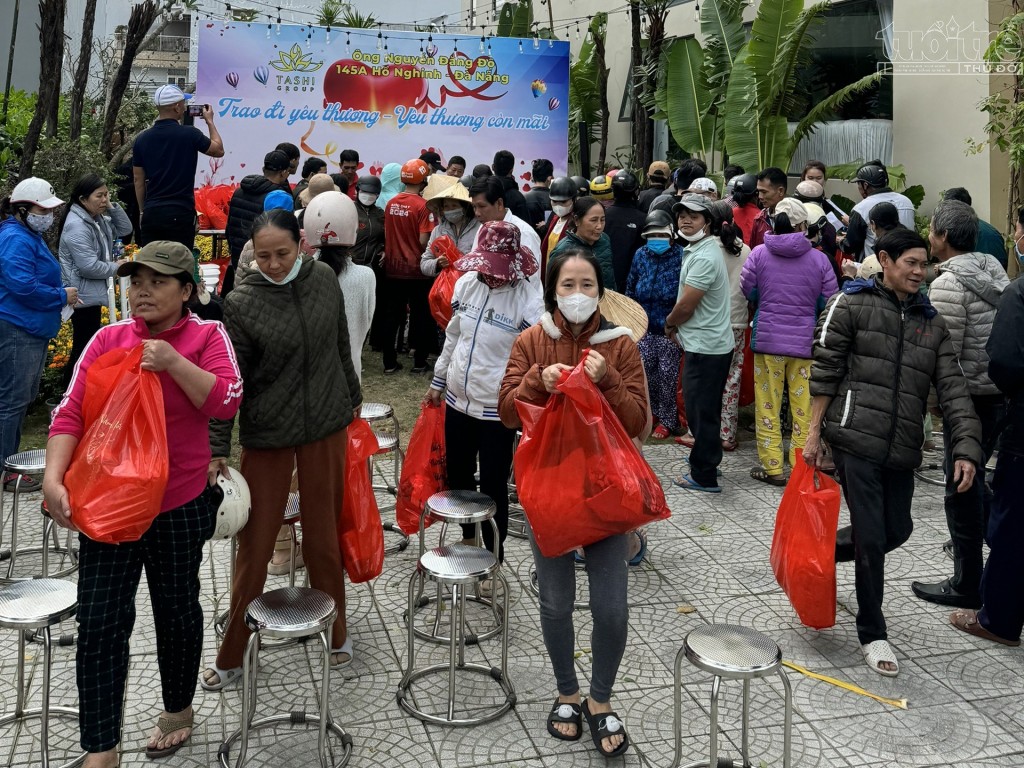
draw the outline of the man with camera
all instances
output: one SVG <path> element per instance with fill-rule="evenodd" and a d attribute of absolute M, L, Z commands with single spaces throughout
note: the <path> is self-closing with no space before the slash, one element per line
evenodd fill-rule
<path fill-rule="evenodd" d="M 181 243 L 190 249 L 194 246 L 196 216 L 194 186 L 199 153 L 216 158 L 224 156 L 223 142 L 214 123 L 211 105 L 185 106 L 190 97 L 174 85 L 164 85 L 155 90 L 154 101 L 158 109 L 158 117 L 153 126 L 140 134 L 135 141 L 133 149 L 133 170 L 135 191 L 141 213 L 140 245 L 159 240 L 169 240 Z M 208 124 L 209 138 L 193 126 L 181 125 L 187 110 L 193 117 L 199 117 Z"/>

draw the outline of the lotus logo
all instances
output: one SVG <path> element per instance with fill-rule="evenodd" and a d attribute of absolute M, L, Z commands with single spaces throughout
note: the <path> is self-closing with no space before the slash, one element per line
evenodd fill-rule
<path fill-rule="evenodd" d="M 298 44 L 294 44 L 288 52 L 280 51 L 278 60 L 273 60 L 267 63 L 277 70 L 283 72 L 313 72 L 318 70 L 323 66 L 323 61 L 317 62 L 312 62 L 312 56 L 304 54 L 302 50 Z"/>

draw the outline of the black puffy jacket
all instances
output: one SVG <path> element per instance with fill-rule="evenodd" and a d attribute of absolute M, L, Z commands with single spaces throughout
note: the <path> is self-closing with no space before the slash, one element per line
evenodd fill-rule
<path fill-rule="evenodd" d="M 991 380 L 1007 398 L 1007 424 L 1000 443 L 1000 452 L 1024 455 L 1024 280 L 1014 280 L 1002 293 L 986 348 L 989 359 L 988 375 Z"/>
<path fill-rule="evenodd" d="M 257 217 L 263 212 L 264 199 L 269 192 L 280 189 L 279 185 L 275 184 L 261 174 L 254 174 L 244 178 L 230 200 L 226 232 L 232 263 L 237 266 L 238 259 L 246 243 L 250 238 L 252 225 Z"/>
<path fill-rule="evenodd" d="M 975 414 L 967 386 L 944 321 L 925 296 L 916 294 L 901 302 L 893 292 L 876 280 L 853 280 L 831 298 L 818 321 L 813 348 L 810 389 L 812 395 L 832 398 L 824 419 L 822 435 L 831 446 L 894 469 L 914 469 L 920 465 L 924 418 L 930 386 L 935 385 L 944 420 L 952 429 L 952 451 L 954 459 L 968 459 L 979 467 L 983 461 L 980 423 Z"/>

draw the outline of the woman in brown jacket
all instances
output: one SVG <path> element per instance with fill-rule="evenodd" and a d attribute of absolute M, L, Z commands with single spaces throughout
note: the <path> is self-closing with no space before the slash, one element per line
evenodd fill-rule
<path fill-rule="evenodd" d="M 515 404 L 516 399 L 541 405 L 558 392 L 555 386 L 563 371 L 574 368 L 585 349 L 590 349 L 584 367 L 588 376 L 595 382 L 632 438 L 641 435 L 648 423 L 648 394 L 641 358 L 627 328 L 614 326 L 600 315 L 597 304 L 604 291 L 600 266 L 592 254 L 581 249 L 566 249 L 549 260 L 544 296 L 546 312 L 539 323 L 520 334 L 513 347 L 499 395 L 499 415 L 507 428 L 521 427 Z M 628 536 L 614 535 L 584 548 L 590 593 L 603 599 L 591 602 L 593 667 L 589 699 L 582 703 L 574 662 L 573 608 L 575 599 L 575 565 L 572 553 L 552 558 L 542 556 L 529 532 L 537 569 L 542 630 L 557 682 L 558 696 L 548 717 L 547 729 L 556 739 L 578 741 L 582 732 L 582 716 L 585 712 L 595 746 L 605 756 L 619 756 L 629 747 L 623 723 L 612 710 L 610 700 L 612 688 L 625 647 L 628 615 L 626 597 Z"/>

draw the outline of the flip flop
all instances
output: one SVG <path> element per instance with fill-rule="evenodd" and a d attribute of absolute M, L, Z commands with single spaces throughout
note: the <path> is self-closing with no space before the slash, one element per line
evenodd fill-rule
<path fill-rule="evenodd" d="M 784 473 L 774 474 L 770 474 L 762 467 L 758 466 L 750 469 L 750 477 L 761 482 L 777 487 L 785 487 L 787 483 L 787 479 Z"/>
<path fill-rule="evenodd" d="M 224 670 L 216 666 L 216 664 L 212 664 L 200 675 L 200 685 L 204 690 L 213 691 L 219 691 L 232 686 L 242 677 L 243 668 L 240 667 Z M 206 676 L 210 671 L 217 675 L 218 679 L 216 683 L 207 683 Z"/>
<path fill-rule="evenodd" d="M 672 481 L 675 486 L 688 490 L 694 490 L 707 493 L 721 493 L 721 486 L 704 486 L 695 482 L 688 473 L 680 479 L 673 479 Z"/>
<path fill-rule="evenodd" d="M 978 619 L 976 611 L 967 609 L 957 609 L 950 614 L 950 622 L 956 628 L 966 633 L 1010 647 L 1019 647 L 1021 644 L 1020 640 L 1008 640 L 998 636 L 991 632 L 982 625 Z"/>
<path fill-rule="evenodd" d="M 354 660 L 353 647 L 353 641 L 350 634 L 340 648 L 331 648 L 331 667 L 337 669 L 344 668 L 350 666 Z M 334 662 L 334 654 L 347 654 L 349 658 L 346 661 Z"/>
<path fill-rule="evenodd" d="M 627 561 L 628 566 L 638 567 L 641 564 L 647 552 L 647 537 L 636 530 L 632 532 L 640 540 L 640 549 L 634 557 Z"/>
<path fill-rule="evenodd" d="M 183 739 L 179 743 L 160 749 L 147 746 L 146 755 L 148 759 L 156 759 L 169 756 L 175 753 L 182 747 L 190 741 L 194 724 L 194 711 L 186 715 L 178 715 L 174 716 L 162 715 L 158 718 L 157 727 L 163 736 L 185 728 L 190 728 L 189 734 Z"/>
<path fill-rule="evenodd" d="M 629 748 L 629 737 L 625 730 L 624 724 L 614 711 L 605 713 L 593 714 L 589 711 L 588 700 L 584 700 L 581 707 L 583 715 L 586 717 L 589 729 L 597 751 L 604 757 L 616 757 L 621 755 Z M 621 734 L 624 740 L 612 751 L 605 751 L 602 747 L 602 739 Z"/>
<path fill-rule="evenodd" d="M 887 640 L 877 640 L 861 646 L 862 651 L 869 667 L 878 674 L 888 677 L 896 677 L 899 672 L 899 668 L 898 661 L 890 645 Z M 896 666 L 895 670 L 882 669 L 879 664 L 883 662 L 889 662 Z"/>
<path fill-rule="evenodd" d="M 582 734 L 582 714 L 581 705 L 560 702 L 557 697 L 547 718 L 547 731 L 557 739 L 567 741 L 576 741 L 580 739 Z M 574 736 L 570 736 L 561 732 L 555 727 L 556 723 L 576 725 L 576 732 Z"/>

